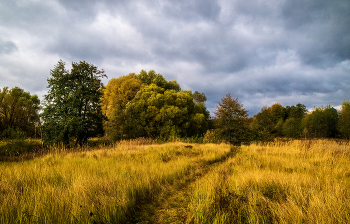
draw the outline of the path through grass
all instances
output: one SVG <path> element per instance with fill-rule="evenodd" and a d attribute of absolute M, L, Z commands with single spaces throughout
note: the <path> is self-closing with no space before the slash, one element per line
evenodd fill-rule
<path fill-rule="evenodd" d="M 236 155 L 215 164 L 203 166 L 192 173 L 182 184 L 169 187 L 151 203 L 147 203 L 141 206 L 141 212 L 137 223 L 257 223 L 350 223 L 350 148 L 348 143 L 339 143 L 335 141 L 325 140 L 302 141 L 297 140 L 286 142 L 276 142 L 265 145 L 255 144 L 248 146 L 242 146 Z"/>
<path fill-rule="evenodd" d="M 135 219 L 134 215 L 140 202 L 151 201 L 164 191 L 167 187 L 175 184 L 186 177 L 202 163 L 213 163 L 225 157 L 230 151 L 230 147 L 226 145 L 195 145 L 186 148 L 184 143 L 173 143 L 141 146 L 130 142 L 121 144 L 114 148 L 79 152 L 68 152 L 52 153 L 42 157 L 16 163 L 6 162 L 0 163 L 0 223 L 124 223 Z"/>
<path fill-rule="evenodd" d="M 32 160 L 13 163 L 0 163 L 0 223 L 195 223 L 350 223 L 350 144 L 326 140 L 303 141 L 297 140 L 286 142 L 276 142 L 264 145 L 256 144 L 234 148 L 224 144 L 219 145 L 209 144 L 202 145 L 192 144 L 190 148 L 183 143 L 171 143 L 159 145 L 148 145 L 144 146 L 125 142 L 117 147 L 91 151 L 54 153 Z"/>
<path fill-rule="evenodd" d="M 171 184 L 165 185 L 159 195 L 150 201 L 141 201 L 136 210 L 135 209 L 134 219 L 130 222 L 132 223 L 184 223 L 187 218 L 187 207 L 190 202 L 192 191 L 192 189 L 197 181 L 228 159 L 234 156 L 237 153 L 238 147 L 230 147 L 230 151 L 213 160 L 203 160 L 198 162 L 189 173 L 182 178 Z M 216 147 L 221 147 L 224 145 L 216 145 Z"/>

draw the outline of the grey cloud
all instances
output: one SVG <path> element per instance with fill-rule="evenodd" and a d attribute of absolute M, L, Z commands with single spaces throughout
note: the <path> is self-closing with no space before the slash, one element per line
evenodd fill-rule
<path fill-rule="evenodd" d="M 138 1 L 88 0 L 36 1 L 32 2 L 3 0 L 0 4 L 0 27 L 5 31 L 0 43 L 0 56 L 14 52 L 19 49 L 23 52 L 34 51 L 42 57 L 51 57 L 50 62 L 61 58 L 67 62 L 85 60 L 100 67 L 107 66 L 107 75 L 111 78 L 125 75 L 129 72 L 138 72 L 142 69 L 153 69 L 167 77 L 178 80 L 182 87 L 204 92 L 208 99 L 207 106 L 213 111 L 220 99 L 229 92 L 250 110 L 250 116 L 258 112 L 262 106 L 278 102 L 284 105 L 293 105 L 299 102 L 308 106 L 325 101 L 350 98 L 347 94 L 350 84 L 350 5 L 348 0 L 327 1 L 323 0 L 293 1 L 282 1 L 278 0 L 264 1 L 249 0 L 193 1 Z M 3 63 L 11 74 L 22 80 L 25 71 L 31 68 L 14 68 L 14 64 Z M 34 68 L 34 71 L 47 71 L 37 76 L 35 80 L 46 79 L 50 68 L 48 64 L 44 69 Z M 14 34 L 17 33 L 27 33 L 30 41 Z M 36 91 L 41 91 L 37 85 L 31 84 Z M 22 58 L 31 57 L 28 53 L 23 53 Z"/>
<path fill-rule="evenodd" d="M 15 43 L 11 41 L 5 41 L 0 38 L 0 54 L 9 54 L 17 50 L 17 47 Z"/>
<path fill-rule="evenodd" d="M 350 2 L 340 0 L 332 1 L 309 0 L 311 1 L 287 1 L 282 10 L 282 17 L 285 23 L 286 30 L 288 30 L 296 40 L 294 40 L 294 48 L 297 49 L 304 63 L 317 66 L 324 67 L 334 66 L 337 62 L 350 59 L 350 25 L 350 19 L 349 15 L 350 11 Z"/>
<path fill-rule="evenodd" d="M 59 15 L 56 8 L 48 2 L 35 2 L 5 0 L 0 2 L 0 25 L 6 27 L 18 28 L 26 30 L 34 35 L 38 32 L 45 32 L 51 27 L 58 24 Z"/>
<path fill-rule="evenodd" d="M 164 14 L 170 15 L 172 17 L 176 19 L 185 20 L 185 21 L 202 19 L 203 18 L 207 20 L 211 20 L 216 21 L 220 13 L 221 8 L 217 1 L 213 0 L 199 0 L 191 1 L 181 0 L 179 1 L 165 1 L 164 5 L 162 10 L 164 10 Z"/>

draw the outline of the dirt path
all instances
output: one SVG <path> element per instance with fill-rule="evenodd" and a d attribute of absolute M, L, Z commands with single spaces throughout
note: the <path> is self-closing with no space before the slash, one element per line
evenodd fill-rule
<path fill-rule="evenodd" d="M 204 162 L 199 162 L 194 170 L 180 180 L 175 183 L 171 185 L 164 186 L 159 195 L 150 202 L 142 203 L 135 209 L 136 211 L 130 223 L 137 223 L 141 224 L 150 223 L 184 223 L 187 219 L 187 208 L 190 201 L 192 190 L 196 183 L 196 181 L 200 179 L 210 172 L 213 168 L 222 163 L 228 158 L 235 155 L 235 150 L 231 150 L 227 155 L 216 161 L 212 163 Z"/>

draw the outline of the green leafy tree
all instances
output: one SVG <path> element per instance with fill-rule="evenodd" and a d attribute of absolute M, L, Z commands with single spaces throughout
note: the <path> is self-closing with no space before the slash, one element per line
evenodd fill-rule
<path fill-rule="evenodd" d="M 282 131 L 284 123 L 285 109 L 281 104 L 276 103 L 269 107 L 263 107 L 259 113 L 253 116 L 253 121 L 250 126 L 251 132 L 252 130 L 253 139 L 259 141 L 269 141 L 274 140 L 272 139 L 276 137 L 280 137 L 283 135 Z"/>
<path fill-rule="evenodd" d="M 40 108 L 40 101 L 36 95 L 29 95 L 31 94 L 18 87 L 15 87 L 9 90 L 8 87 L 5 87 L 1 90 L 0 88 L 0 135 L 5 138 L 14 138 L 19 134 L 22 136 L 26 135 L 27 136 L 34 137 L 35 130 L 35 126 L 39 121 L 38 112 Z"/>
<path fill-rule="evenodd" d="M 285 120 L 289 118 L 295 118 L 297 120 L 301 121 L 303 119 L 307 112 L 306 106 L 302 104 L 299 103 L 295 105 L 297 106 L 287 106 L 285 109 Z"/>
<path fill-rule="evenodd" d="M 192 95 L 193 99 L 195 102 L 196 103 L 205 103 L 207 99 L 204 93 L 200 93 L 197 91 L 195 91 Z"/>
<path fill-rule="evenodd" d="M 316 138 L 329 138 L 337 136 L 337 132 L 338 114 L 336 110 L 329 106 L 328 106 L 324 108 L 317 108 L 310 113 L 305 116 L 304 123 L 305 131 L 308 135 L 308 136 Z"/>
<path fill-rule="evenodd" d="M 282 136 L 297 138 L 302 134 L 302 120 L 305 115 L 307 111 L 305 105 L 299 103 L 295 106 L 288 106 L 284 108 L 281 104 L 276 103 L 269 107 L 263 107 L 259 113 L 253 116 L 253 120 L 250 125 L 250 129 L 252 133 L 253 140 L 260 141 L 272 141 L 276 137 L 284 137 Z"/>
<path fill-rule="evenodd" d="M 342 138 L 349 139 L 350 139 L 350 102 L 348 101 L 344 101 L 342 105 L 342 109 L 341 110 L 339 119 L 338 124 L 338 129 L 340 134 Z"/>
<path fill-rule="evenodd" d="M 126 112 L 128 119 L 128 130 L 124 130 L 130 138 L 143 137 L 148 137 L 165 139 L 169 139 L 173 137 L 181 137 L 192 136 L 198 134 L 204 134 L 208 127 L 209 113 L 203 104 L 195 105 L 193 101 L 191 91 L 183 91 L 177 92 L 172 89 L 165 90 L 165 89 L 154 84 L 150 84 L 139 91 L 133 100 L 127 105 Z"/>
<path fill-rule="evenodd" d="M 143 70 L 141 70 L 140 74 L 137 75 L 137 78 L 140 80 L 146 85 L 154 84 L 164 89 L 165 90 L 171 89 L 177 91 L 175 92 L 179 92 L 181 90 L 180 86 L 175 80 L 169 81 L 168 81 L 160 74 L 156 74 L 154 70 L 150 70 L 147 74 L 147 72 Z"/>
<path fill-rule="evenodd" d="M 299 103 L 295 106 L 287 106 L 285 109 L 285 122 L 283 126 L 283 133 L 286 137 L 295 138 L 299 138 L 302 136 L 303 132 L 303 119 L 305 116 L 307 112 L 306 106 L 302 104 Z"/>
<path fill-rule="evenodd" d="M 216 109 L 215 114 L 214 120 L 215 130 L 219 133 L 223 140 L 227 141 L 235 145 L 239 145 L 243 142 L 247 142 L 249 138 L 249 124 L 248 111 L 243 108 L 243 105 L 238 103 L 238 98 L 234 99 L 228 93 L 221 101 Z"/>
<path fill-rule="evenodd" d="M 119 78 L 109 82 L 104 93 L 103 105 L 103 109 L 106 113 L 108 120 L 105 125 L 109 138 L 114 141 L 122 139 L 130 139 L 140 137 L 160 138 L 165 140 L 176 137 L 185 137 L 200 136 L 204 134 L 209 126 L 209 114 L 203 102 L 195 103 L 191 91 L 181 91 L 179 84 L 175 81 L 167 81 L 161 74 L 157 74 L 152 69 L 148 73 L 143 70 L 137 75 L 131 74 Z"/>
<path fill-rule="evenodd" d="M 285 122 L 283 126 L 283 133 L 286 137 L 295 138 L 299 138 L 301 135 L 303 129 L 302 128 L 300 121 L 293 117 L 289 117 Z"/>
<path fill-rule="evenodd" d="M 253 115 L 253 119 L 250 124 L 250 131 L 252 136 L 252 140 L 257 141 L 262 141 L 264 142 L 273 140 L 273 137 L 271 133 L 273 129 L 273 125 L 270 118 L 270 113 L 269 109 L 266 106 L 261 109 L 259 113 L 255 115 Z"/>
<path fill-rule="evenodd" d="M 48 80 L 48 84 L 49 91 L 45 98 L 45 105 L 42 116 L 43 121 L 44 143 L 57 144 L 62 143 L 66 146 L 69 146 L 70 140 L 75 140 L 75 145 L 82 145 L 86 143 L 88 138 L 103 133 L 102 122 L 104 118 L 101 108 L 101 100 L 103 92 L 103 85 L 100 79 L 106 76 L 103 70 L 98 70 L 96 66 L 85 62 L 73 63 L 71 71 L 65 70 L 65 63 L 60 60 L 51 72 L 51 76 Z"/>

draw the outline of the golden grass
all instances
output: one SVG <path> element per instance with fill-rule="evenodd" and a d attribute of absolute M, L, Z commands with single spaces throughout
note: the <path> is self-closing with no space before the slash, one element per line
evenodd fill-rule
<path fill-rule="evenodd" d="M 157 221 L 177 220 L 178 212 L 182 212 L 181 219 L 188 223 L 350 223 L 350 149 L 348 144 L 327 140 L 298 140 L 286 142 L 279 141 L 265 145 L 255 144 L 238 148 L 234 157 L 224 159 L 233 154 L 229 146 L 224 144 L 191 144 L 192 148 L 181 142 L 162 144 L 155 144 L 147 140 L 123 141 L 118 145 L 92 150 L 73 151 L 58 149 L 42 157 L 14 163 L 0 162 L 0 223 L 124 223 L 128 221 L 136 222 L 143 217 L 133 217 L 137 209 L 146 209 L 137 207 L 159 199 L 162 195 L 170 200 L 166 207 L 169 211 L 159 211 L 157 219 L 148 218 Z M 186 179 L 194 181 L 192 185 L 180 185 Z M 179 183 L 179 188 L 173 187 Z M 170 189 L 172 194 L 166 194 Z"/>
<path fill-rule="evenodd" d="M 202 145 L 192 144 L 193 148 L 188 148 L 182 143 L 177 143 L 141 145 L 136 142 L 123 142 L 115 146 L 97 150 L 70 152 L 66 150 L 57 151 L 33 160 L 13 163 L 7 162 L 0 163 L 0 223 L 123 223 L 131 219 L 136 205 L 142 201 L 152 200 L 160 192 L 165 190 L 164 186 L 175 183 L 187 174 L 191 169 L 195 169 L 202 163 L 211 163 L 225 156 L 230 150 L 229 145 L 216 145 L 212 144 Z"/>
<path fill-rule="evenodd" d="M 192 193 L 191 202 L 188 207 L 187 223 L 350 223 L 350 149 L 348 144 L 342 145 L 334 141 L 326 140 L 302 141 L 296 140 L 288 142 L 277 142 L 266 145 L 255 144 L 248 146 L 242 146 L 240 151 L 235 157 L 228 160 L 196 183 Z"/>

